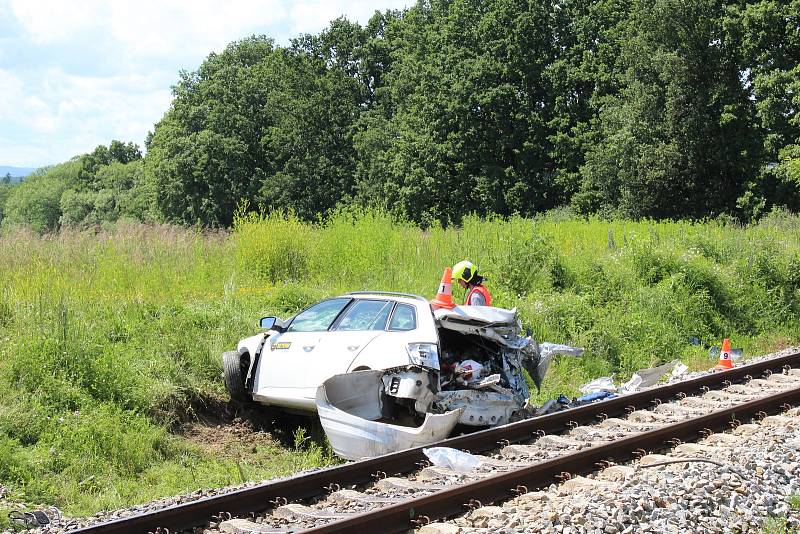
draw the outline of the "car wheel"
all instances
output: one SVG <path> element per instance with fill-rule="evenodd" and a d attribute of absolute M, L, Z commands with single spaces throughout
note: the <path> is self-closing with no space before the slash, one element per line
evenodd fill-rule
<path fill-rule="evenodd" d="M 249 358 L 245 355 L 235 351 L 223 353 L 224 381 L 225 385 L 232 399 L 238 401 L 245 401 L 249 399 L 245 387 L 245 380 L 247 369 L 249 365 Z"/>

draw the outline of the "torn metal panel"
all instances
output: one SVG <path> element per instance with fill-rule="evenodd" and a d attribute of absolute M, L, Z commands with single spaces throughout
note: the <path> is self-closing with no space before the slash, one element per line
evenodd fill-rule
<path fill-rule="evenodd" d="M 530 338 L 521 337 L 522 328 L 517 316 L 516 310 L 508 310 L 500 308 L 477 306 L 457 306 L 452 309 L 439 309 L 434 312 L 439 327 L 465 334 L 470 334 L 494 341 L 504 346 L 518 350 L 530 343 Z"/>
<path fill-rule="evenodd" d="M 428 413 L 420 426 L 410 427 L 381 422 L 388 407 L 383 388 L 382 371 L 363 371 L 353 373 L 337 375 L 325 381 L 317 390 L 316 403 L 320 420 L 335 453 L 344 458 L 354 460 L 373 457 L 436 442 L 446 438 L 458 422 L 462 410 L 456 410 L 437 415 Z"/>
<path fill-rule="evenodd" d="M 415 410 L 419 413 L 424 413 L 428 411 L 438 389 L 438 383 L 432 383 L 432 379 L 438 381 L 437 375 L 421 367 L 411 366 L 384 371 L 382 375 L 383 390 L 386 395 L 398 398 L 414 400 Z"/>
<path fill-rule="evenodd" d="M 524 406 L 511 392 L 469 390 L 462 389 L 450 391 L 443 391 L 438 395 L 434 406 L 443 411 L 456 410 L 462 410 L 458 422 L 465 425 L 474 426 L 493 426 L 510 422 L 512 415 Z"/>
<path fill-rule="evenodd" d="M 515 376 L 521 378 L 520 368 L 524 368 L 532 378 L 538 390 L 555 355 L 581 356 L 583 349 L 558 344 L 546 343 L 538 344 L 532 336 L 526 336 L 515 309 L 509 310 L 500 308 L 476 306 L 458 306 L 452 309 L 441 309 L 434 312 L 438 327 L 445 331 L 457 332 L 464 335 L 471 335 L 495 342 L 506 350 L 501 350 L 511 372 L 503 374 L 510 388 L 518 393 L 527 396 L 527 387 L 515 384 Z"/>
<path fill-rule="evenodd" d="M 553 359 L 557 355 L 564 355 L 574 357 L 582 356 L 584 352 L 584 348 L 578 348 L 567 345 L 545 342 L 536 345 L 536 353 L 538 357 L 538 362 L 535 369 L 530 369 L 526 368 L 539 389 L 546 373 Z M 537 342 L 533 341 L 534 345 Z"/>

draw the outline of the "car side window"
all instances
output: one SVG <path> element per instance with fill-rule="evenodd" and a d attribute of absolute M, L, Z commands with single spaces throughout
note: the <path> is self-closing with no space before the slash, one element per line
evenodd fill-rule
<path fill-rule="evenodd" d="M 341 331 L 357 331 L 384 330 L 392 307 L 393 302 L 381 300 L 371 300 L 363 299 L 355 302 L 347 311 L 335 329 Z"/>
<path fill-rule="evenodd" d="M 347 298 L 337 298 L 321 302 L 301 312 L 296 316 L 287 330 L 287 332 L 309 332 L 326 331 L 340 313 L 347 305 L 351 299 Z"/>
<path fill-rule="evenodd" d="M 389 330 L 398 331 L 408 331 L 416 329 L 416 315 L 415 308 L 412 306 L 404 304 L 398 304 L 390 323 Z"/>

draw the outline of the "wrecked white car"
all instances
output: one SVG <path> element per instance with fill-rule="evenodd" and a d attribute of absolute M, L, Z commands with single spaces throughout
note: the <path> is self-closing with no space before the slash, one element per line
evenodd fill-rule
<path fill-rule="evenodd" d="M 575 350 L 568 347 L 552 349 L 543 357 L 535 340 L 524 335 L 515 311 L 498 308 L 471 306 L 434 310 L 426 299 L 412 295 L 374 292 L 353 293 L 322 301 L 284 322 L 272 317 L 261 319 L 261 326 L 270 331 L 240 341 L 238 350 L 223 354 L 225 383 L 232 397 L 300 411 L 317 412 L 336 454 L 353 460 L 429 443 L 445 438 L 457 424 L 473 426 L 495 426 L 522 417 L 529 394 L 523 368 L 538 388 L 554 353 Z"/>

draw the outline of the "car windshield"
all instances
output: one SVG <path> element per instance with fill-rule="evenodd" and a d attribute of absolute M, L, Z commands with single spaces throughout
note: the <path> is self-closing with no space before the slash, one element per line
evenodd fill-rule
<path fill-rule="evenodd" d="M 384 330 L 392 307 L 392 302 L 381 300 L 358 300 L 347 311 L 345 315 L 335 330 L 350 331 Z"/>
<path fill-rule="evenodd" d="M 287 330 L 287 332 L 309 332 L 326 331 L 342 310 L 349 303 L 351 299 L 347 298 L 337 298 L 321 302 L 303 311 L 296 316 Z"/>

